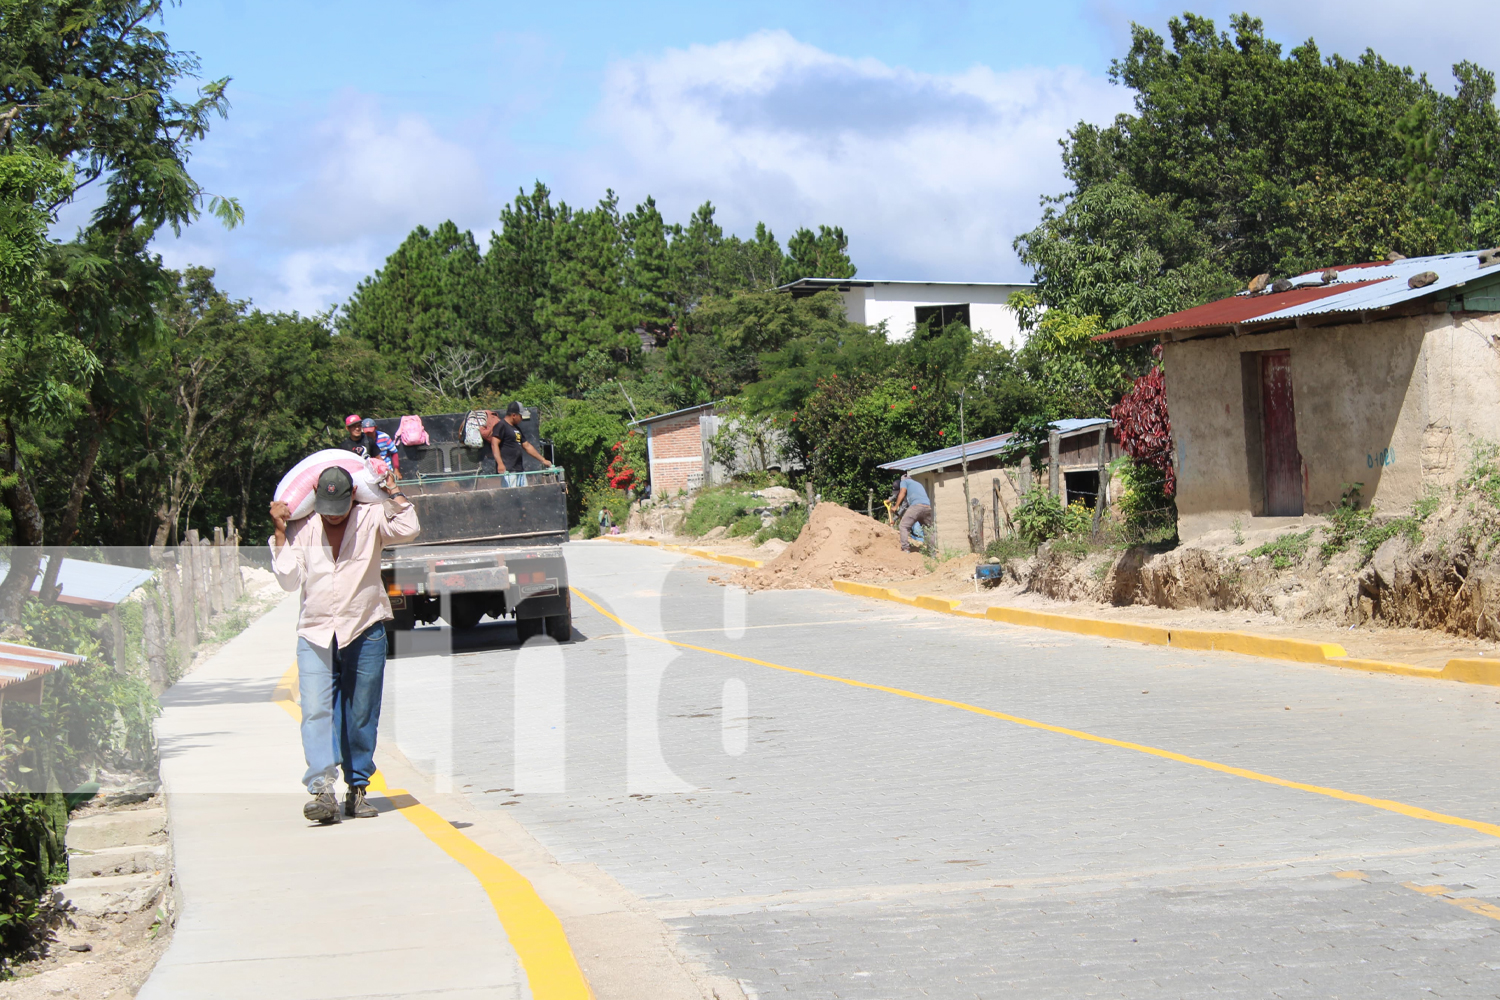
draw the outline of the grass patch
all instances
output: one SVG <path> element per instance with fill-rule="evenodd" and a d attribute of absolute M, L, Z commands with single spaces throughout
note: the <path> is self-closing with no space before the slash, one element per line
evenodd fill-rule
<path fill-rule="evenodd" d="M 1063 535 L 1051 541 L 1051 551 L 1079 558 L 1087 557 L 1094 548 L 1087 539 L 1078 535 Z"/>
<path fill-rule="evenodd" d="M 709 490 L 699 494 L 684 521 L 684 532 L 690 536 L 699 537 L 716 527 L 730 527 L 743 518 L 750 509 L 764 505 L 762 501 L 745 493 L 734 490 Z"/>
<path fill-rule="evenodd" d="M 754 535 L 753 542 L 757 546 L 772 538 L 777 538 L 790 543 L 796 540 L 807 522 L 807 510 L 801 506 L 789 508 L 774 519 L 770 524 L 760 528 Z"/>
<path fill-rule="evenodd" d="M 1420 545 L 1423 539 L 1421 525 L 1436 509 L 1440 502 L 1439 494 L 1431 490 L 1415 503 L 1412 514 L 1376 523 L 1373 508 L 1358 508 L 1361 483 L 1347 484 L 1338 506 L 1327 515 L 1331 528 L 1321 548 L 1321 555 L 1325 561 L 1354 545 L 1358 546 L 1362 563 L 1368 561 L 1379 546 L 1393 537 L 1406 537 L 1413 546 Z"/>
<path fill-rule="evenodd" d="M 744 537 L 753 535 L 761 529 L 761 519 L 758 515 L 748 514 L 734 521 L 727 535 L 731 537 Z"/>
<path fill-rule="evenodd" d="M 986 558 L 997 558 L 1003 563 L 1015 558 L 1028 558 L 1035 554 L 1036 546 L 1017 536 L 1010 536 L 1003 538 L 997 539 L 989 543 L 984 552 Z"/>
<path fill-rule="evenodd" d="M 1261 545 L 1247 554 L 1251 559 L 1267 556 L 1271 557 L 1273 568 L 1284 569 L 1290 568 L 1303 557 L 1309 545 L 1313 532 L 1310 528 L 1307 532 L 1283 535 L 1271 542 Z"/>

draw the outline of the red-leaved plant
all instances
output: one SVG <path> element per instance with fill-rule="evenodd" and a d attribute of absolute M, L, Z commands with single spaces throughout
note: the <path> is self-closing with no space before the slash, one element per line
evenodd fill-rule
<path fill-rule="evenodd" d="M 1161 470 L 1165 476 L 1164 491 L 1167 496 L 1175 495 L 1175 473 L 1171 460 L 1173 447 L 1163 371 L 1160 366 L 1154 366 L 1147 374 L 1136 379 L 1132 388 L 1110 412 L 1115 423 L 1117 440 L 1131 457 Z"/>

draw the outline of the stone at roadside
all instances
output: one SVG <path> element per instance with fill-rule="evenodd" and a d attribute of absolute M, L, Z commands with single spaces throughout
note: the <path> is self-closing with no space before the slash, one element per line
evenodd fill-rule
<path fill-rule="evenodd" d="M 801 502 L 799 494 L 794 490 L 785 487 L 773 486 L 752 493 L 752 495 L 766 500 L 773 506 L 783 507 Z"/>
<path fill-rule="evenodd" d="M 66 837 L 67 845 L 70 851 L 97 851 L 112 848 L 161 843 L 165 841 L 167 819 L 165 809 L 156 808 L 89 815 L 72 820 L 69 824 Z"/>
<path fill-rule="evenodd" d="M 720 525 L 711 529 L 702 536 L 702 540 L 708 541 L 720 539 L 728 533 L 728 527 Z"/>
<path fill-rule="evenodd" d="M 781 554 L 790 544 L 782 539 L 773 537 L 767 539 L 758 546 L 756 550 L 759 553 L 772 558 Z"/>
<path fill-rule="evenodd" d="M 167 876 L 165 872 L 150 873 L 76 879 L 61 887 L 59 891 L 71 910 L 85 916 L 102 919 L 142 912 L 155 903 L 167 885 Z"/>

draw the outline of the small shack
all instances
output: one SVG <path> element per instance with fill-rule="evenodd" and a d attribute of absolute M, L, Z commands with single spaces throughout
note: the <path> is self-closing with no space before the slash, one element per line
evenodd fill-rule
<path fill-rule="evenodd" d="M 880 469 L 908 475 L 924 486 L 933 502 L 935 520 L 950 544 L 964 537 L 965 526 L 964 469 L 967 464 L 970 507 L 983 522 L 986 539 L 1007 534 L 1011 514 L 1022 493 L 1039 484 L 1057 493 L 1064 503 L 1081 502 L 1092 509 L 1100 492 L 1100 448 L 1105 466 L 1121 453 L 1112 433 L 1114 425 L 1107 417 L 1058 420 L 1050 424 L 1047 454 L 1035 469 L 1029 463 L 1003 465 L 1013 435 L 1008 433 L 952 446 L 879 465 Z M 1106 471 L 1103 491 L 1108 504 L 1108 475 Z"/>
<path fill-rule="evenodd" d="M 1358 483 L 1361 500 L 1391 514 L 1406 511 L 1429 487 L 1453 485 L 1477 448 L 1500 437 L 1500 250 L 1336 266 L 1101 335 L 1099 341 L 1121 344 L 1160 343 L 1173 438 L 1180 537 L 1189 538 L 1241 522 L 1245 528 L 1293 527 L 1301 518 L 1333 510 L 1350 486 Z"/>
<path fill-rule="evenodd" d="M 663 497 L 727 482 L 733 475 L 750 470 L 767 469 L 781 471 L 802 468 L 786 432 L 760 425 L 755 436 L 740 431 L 755 424 L 754 419 L 733 413 L 722 413 L 718 403 L 708 403 L 633 421 L 631 426 L 642 428 L 646 436 L 650 482 L 654 495 Z M 721 431 L 728 431 L 728 446 L 716 449 L 715 442 Z"/>
<path fill-rule="evenodd" d="M 717 403 L 706 403 L 636 420 L 631 425 L 641 428 L 646 435 L 649 475 L 653 496 L 664 497 L 705 485 L 705 473 L 711 466 L 710 445 L 718 424 L 714 420 Z"/>

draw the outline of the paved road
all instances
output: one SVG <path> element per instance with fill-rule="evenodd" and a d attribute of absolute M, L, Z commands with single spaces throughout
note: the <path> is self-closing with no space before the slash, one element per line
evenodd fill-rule
<path fill-rule="evenodd" d="M 747 996 L 816 998 L 999 997 L 1500 997 L 1500 840 L 1485 833 L 920 700 L 640 638 L 578 600 L 573 645 L 513 648 L 502 625 L 452 655 L 410 654 L 392 665 L 386 721 L 405 755 L 483 810 L 506 810 L 562 862 L 598 865 L 675 931 L 678 955 L 740 982 Z M 568 546 L 574 586 L 631 627 L 725 653 L 926 695 L 1299 782 L 1389 800 L 1469 820 L 1499 825 L 1500 693 L 1489 689 L 1126 644 L 930 614 L 827 592 L 742 593 L 709 582 L 729 569 L 658 550 L 596 542 Z"/>

